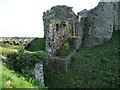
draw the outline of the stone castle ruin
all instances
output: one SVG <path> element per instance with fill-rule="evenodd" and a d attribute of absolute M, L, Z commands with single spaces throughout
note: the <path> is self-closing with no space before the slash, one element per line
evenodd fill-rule
<path fill-rule="evenodd" d="M 64 6 L 54 6 L 56 7 L 52 7 L 51 10 L 50 10 L 45 13 L 44 13 L 43 17 L 44 25 L 45 34 L 46 42 L 47 60 L 47 64 L 50 60 L 55 59 L 60 60 L 61 58 L 59 57 L 55 57 L 59 55 L 60 51 L 61 50 L 64 43 L 71 40 L 72 38 L 73 40 L 73 37 L 77 36 L 76 24 L 77 20 L 76 17 L 77 17 L 75 13 L 72 11 L 72 7 Z"/>
<path fill-rule="evenodd" d="M 44 36 L 46 40 L 46 53 L 47 51 L 46 64 L 49 65 L 53 65 L 50 63 L 57 63 L 57 66 L 61 66 L 67 68 L 67 66 L 70 62 L 71 58 L 73 57 L 75 53 L 81 46 L 85 46 L 89 47 L 103 44 L 106 40 L 107 41 L 111 40 L 112 36 L 114 30 L 120 30 L 120 2 L 99 2 L 98 6 L 93 9 L 89 10 L 89 11 L 85 9 L 85 10 L 82 11 L 77 13 L 77 15 L 72 11 L 72 7 L 69 7 L 64 5 L 62 6 L 58 5 L 53 7 L 49 10 L 48 11 L 43 13 L 44 31 Z M 72 47 L 72 49 L 68 54 L 66 57 L 62 58 L 59 54 L 63 47 L 64 43 L 65 43 L 68 42 L 69 44 L 73 44 L 74 42 L 74 47 Z"/>

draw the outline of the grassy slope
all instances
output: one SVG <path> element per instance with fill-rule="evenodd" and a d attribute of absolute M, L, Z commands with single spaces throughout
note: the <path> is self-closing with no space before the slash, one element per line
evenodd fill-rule
<path fill-rule="evenodd" d="M 2 82 L 1 80 L 2 84 L 2 88 L 35 88 L 35 86 L 34 86 L 28 82 L 24 80 L 24 77 L 21 77 L 12 70 L 10 70 L 1 64 L 0 63 L 0 68 L 2 68 L 2 72 L 0 72 L 1 75 L 2 73 Z"/>
<path fill-rule="evenodd" d="M 68 68 L 68 72 L 66 73 L 62 71 L 61 72 L 52 70 L 46 70 L 45 73 L 46 73 L 45 77 L 46 85 L 50 88 L 54 88 L 63 87 L 65 88 L 70 87 L 74 88 L 78 87 L 83 88 L 87 88 L 94 87 L 92 88 L 103 87 L 118 87 L 118 86 L 120 83 L 120 78 L 118 77 L 120 69 L 120 59 L 118 53 L 120 48 L 118 44 L 118 41 L 120 41 L 118 37 L 120 37 L 120 31 L 118 31 L 113 35 L 113 39 L 110 41 L 103 44 L 104 45 L 89 48 L 85 48 L 85 47 L 79 50 L 79 52 L 77 52 Z"/>
<path fill-rule="evenodd" d="M 37 81 L 32 77 L 26 77 L 28 78 L 24 77 L 22 76 L 25 76 L 19 73 L 17 73 L 13 70 L 10 70 L 10 69 L 3 65 L 2 64 L 0 60 L 0 88 L 44 88 L 45 90 L 45 87 L 40 86 L 38 81 Z M 13 53 L 17 53 L 18 51 L 21 47 L 22 46 L 7 45 L 2 45 L 1 43 L 0 47 L 1 45 L 0 50 L 0 57 L 1 61 L 3 59 L 7 59 L 7 55 Z M 31 53 L 31 54 L 36 52 L 32 52 L 26 51 L 26 53 Z M 30 78 L 29 80 L 27 79 Z M 41 90 L 43 89 L 38 89 Z"/>

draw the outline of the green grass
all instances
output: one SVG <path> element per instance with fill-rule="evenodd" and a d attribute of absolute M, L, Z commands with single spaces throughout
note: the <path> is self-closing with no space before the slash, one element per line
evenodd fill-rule
<path fill-rule="evenodd" d="M 0 59 L 5 58 L 6 58 L 8 54 L 15 53 L 17 53 L 19 50 L 24 48 L 24 46 L 22 45 L 16 45 L 4 44 L 0 44 Z"/>
<path fill-rule="evenodd" d="M 31 41 L 28 45 L 26 45 L 25 49 L 29 51 L 41 51 L 39 50 L 45 51 L 45 39 L 43 38 L 35 38 L 35 39 Z"/>
<path fill-rule="evenodd" d="M 52 69 L 48 70 L 50 69 L 45 68 L 45 78 L 46 86 L 48 86 L 50 88 L 87 88 L 118 88 L 120 85 L 120 79 L 118 70 L 119 72 L 120 70 L 120 60 L 119 56 L 120 50 L 120 45 L 117 44 L 119 44 L 118 41 L 120 41 L 120 31 L 116 31 L 113 35 L 113 39 L 110 41 L 98 46 L 89 48 L 83 47 L 77 52 L 73 58 L 73 59 L 68 67 L 68 71 L 66 72 L 65 72 L 62 70 L 60 71 Z"/>
<path fill-rule="evenodd" d="M 120 42 L 120 31 L 118 31 L 114 33 L 113 38 L 112 40 L 101 45 L 94 47 L 89 48 L 83 47 L 76 53 L 71 62 L 66 73 L 64 70 L 59 71 L 57 70 L 44 68 L 45 78 L 45 85 L 49 87 L 50 88 L 93 88 L 108 88 L 108 87 L 112 88 L 116 88 L 120 86 L 120 79 L 118 70 L 119 72 L 120 70 L 120 60 L 119 56 L 120 50 L 120 46 L 118 42 L 119 40 Z M 0 75 L 3 77 L 0 77 L 0 84 L 2 83 L 2 86 L 0 85 L 2 88 L 29 88 L 40 87 L 34 83 L 38 83 L 33 79 L 31 80 L 28 74 L 28 78 L 24 77 L 24 75 L 22 74 L 17 73 L 14 71 L 7 68 L 1 64 L 0 63 L 0 68 L 2 68 L 2 71 L 0 71 Z M 6 57 L 8 60 L 8 55 L 15 53 L 15 58 L 12 56 L 13 57 L 9 57 L 9 61 L 16 61 L 17 59 L 17 62 L 22 61 L 22 63 L 32 64 L 32 66 L 34 62 L 38 60 L 38 58 L 45 60 L 46 55 L 44 51 L 35 52 L 26 51 L 26 50 L 23 52 L 19 52 L 19 47 L 15 48 L 16 46 L 14 48 L 6 46 L 4 46 L 4 45 L 0 47 L 0 53 L 2 53 L 2 54 L 1 58 Z M 29 63 L 30 58 L 33 62 L 33 63 Z M 15 64 L 18 65 L 19 67 L 19 62 L 18 64 L 15 62 Z M 41 49 L 39 49 L 37 48 L 37 51 Z M 23 65 L 22 68 L 23 69 L 24 69 Z M 66 52 L 68 50 L 67 48 Z"/>
<path fill-rule="evenodd" d="M 7 57 L 7 55 L 12 53 L 17 52 L 17 51 L 18 50 L 9 48 L 1 47 L 0 48 L 0 59 Z"/>
<path fill-rule="evenodd" d="M 32 52 L 24 50 L 19 50 L 18 52 L 12 53 L 7 55 L 7 59 L 6 60 L 2 60 L 6 63 L 7 68 L 8 66 L 9 68 L 14 70 L 15 71 L 25 75 L 26 74 L 31 76 L 32 74 L 31 73 L 31 69 L 32 71 L 35 66 L 35 64 L 41 61 L 45 62 L 43 61 L 45 61 L 46 53 L 44 51 Z"/>
<path fill-rule="evenodd" d="M 6 48 L 0 47 L 0 52 L 6 53 L 17 52 L 17 50 L 16 49 Z"/>
<path fill-rule="evenodd" d="M 0 44 L 0 48 L 1 47 L 8 49 L 19 49 L 25 47 L 22 45 L 17 45 L 5 44 Z"/>
<path fill-rule="evenodd" d="M 3 61 L 4 65 L 4 67 L 0 62 L 0 88 L 37 88 L 39 90 L 46 89 L 46 87 L 42 86 L 41 87 L 39 83 L 36 79 L 35 81 L 35 77 L 31 74 L 31 70 L 34 68 L 36 63 L 40 61 L 38 60 L 45 60 L 46 54 L 44 51 L 39 51 L 33 52 L 25 50 L 23 46 L 14 45 L 10 45 L 6 44 L 4 45 L 2 44 L 0 48 L 0 59 Z M 20 69 L 21 70 L 25 72 L 19 72 L 19 67 Z M 20 66 L 21 64 L 22 63 L 23 66 Z"/>
<path fill-rule="evenodd" d="M 0 63 L 0 68 L 3 70 L 0 72 L 0 76 L 1 74 L 2 76 L 0 80 L 0 85 L 1 83 L 0 87 L 1 86 L 0 88 L 40 88 L 40 86 L 38 85 L 35 86 L 34 84 L 33 86 L 34 80 L 27 82 L 29 81 L 26 81 L 24 77 L 19 75 L 19 74 L 16 73 L 12 70 L 10 70 L 4 66 Z"/>

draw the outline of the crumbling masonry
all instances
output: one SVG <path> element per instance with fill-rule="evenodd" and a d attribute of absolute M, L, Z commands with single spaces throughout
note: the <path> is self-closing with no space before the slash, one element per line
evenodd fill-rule
<path fill-rule="evenodd" d="M 84 10 L 80 12 L 79 11 L 77 15 L 72 11 L 72 7 L 65 6 L 60 6 L 60 5 L 52 7 L 51 9 L 46 12 L 43 13 L 44 31 L 44 36 L 46 40 L 46 53 L 47 51 L 46 64 L 48 65 L 52 65 L 51 62 L 55 62 L 59 66 L 65 67 L 65 70 L 71 59 L 74 55 L 77 49 L 78 50 L 81 46 L 85 46 L 92 47 L 90 46 L 100 45 L 106 41 L 111 40 L 113 31 L 116 30 L 120 30 L 120 2 L 99 2 L 98 6 L 93 9 L 89 10 Z M 76 44 L 74 46 L 73 48 L 69 54 L 64 58 L 60 57 L 59 54 L 65 42 L 69 42 L 70 40 L 75 42 L 71 42 Z"/>

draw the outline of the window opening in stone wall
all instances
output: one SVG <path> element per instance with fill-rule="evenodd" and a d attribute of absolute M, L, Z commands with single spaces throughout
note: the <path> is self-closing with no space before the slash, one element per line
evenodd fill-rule
<path fill-rule="evenodd" d="M 79 16 L 76 16 L 76 19 L 79 19 Z"/>
<path fill-rule="evenodd" d="M 54 39 L 54 28 L 53 30 L 53 37 Z M 55 40 L 53 40 L 53 41 L 54 41 Z"/>
<path fill-rule="evenodd" d="M 74 34 L 74 29 L 72 25 L 71 32 L 72 37 Z"/>
<path fill-rule="evenodd" d="M 75 26 L 75 31 L 74 35 L 77 36 L 77 33 L 76 28 Z"/>
<path fill-rule="evenodd" d="M 72 25 L 71 28 L 70 32 L 71 30 L 71 37 L 74 38 L 77 36 L 77 32 L 75 27 Z"/>
<path fill-rule="evenodd" d="M 114 4 L 114 8 L 116 8 L 116 4 Z"/>
<path fill-rule="evenodd" d="M 101 10 L 102 11 L 104 11 L 103 7 Z"/>
<path fill-rule="evenodd" d="M 63 22 L 63 28 L 67 25 L 65 24 L 67 23 Z"/>
<path fill-rule="evenodd" d="M 97 16 L 97 14 L 94 15 Z"/>
<path fill-rule="evenodd" d="M 75 27 L 73 27 L 73 36 L 75 36 Z"/>
<path fill-rule="evenodd" d="M 59 26 L 60 25 L 56 24 L 56 31 L 60 30 L 59 29 L 58 25 Z"/>
<path fill-rule="evenodd" d="M 48 46 L 51 47 L 50 41 L 49 43 L 48 41 Z"/>
<path fill-rule="evenodd" d="M 112 25 L 109 25 L 109 26 L 111 30 Z M 114 27 L 113 28 L 114 30 Z"/>

